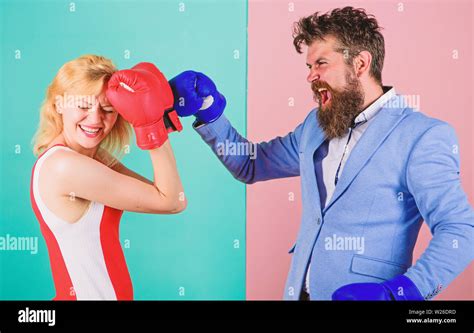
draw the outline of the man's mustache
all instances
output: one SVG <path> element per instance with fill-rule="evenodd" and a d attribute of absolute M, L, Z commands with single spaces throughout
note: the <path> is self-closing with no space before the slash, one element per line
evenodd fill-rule
<path fill-rule="evenodd" d="M 335 91 L 334 90 L 327 82 L 318 80 L 316 80 L 311 83 L 311 89 L 312 89 L 314 93 L 318 93 L 318 90 L 322 88 L 324 88 L 330 91 L 331 92 Z"/>

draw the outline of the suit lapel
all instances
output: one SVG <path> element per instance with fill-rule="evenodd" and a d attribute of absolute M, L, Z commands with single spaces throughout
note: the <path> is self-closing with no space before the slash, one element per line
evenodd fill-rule
<path fill-rule="evenodd" d="M 314 202 L 314 206 L 308 207 L 312 210 L 321 212 L 319 193 L 316 178 L 314 162 L 314 155 L 316 151 L 323 142 L 325 138 L 324 132 L 319 126 L 316 118 L 317 116 L 315 112 L 314 119 L 311 120 L 310 125 L 307 132 L 306 141 L 304 149 L 305 169 L 308 171 L 304 180 L 311 197 Z"/>
<path fill-rule="evenodd" d="M 353 149 L 345 165 L 341 176 L 330 201 L 322 212 L 326 212 L 345 191 L 370 158 L 397 125 L 404 117 L 403 112 L 404 109 L 382 108 L 371 124 L 369 125 L 360 139 Z"/>

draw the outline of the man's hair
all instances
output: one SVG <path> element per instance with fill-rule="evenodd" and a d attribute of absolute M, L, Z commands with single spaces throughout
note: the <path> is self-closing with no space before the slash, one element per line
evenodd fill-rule
<path fill-rule="evenodd" d="M 349 7 L 333 9 L 330 13 L 321 14 L 317 12 L 312 15 L 303 18 L 294 24 L 293 39 L 293 43 L 298 53 L 302 53 L 301 48 L 301 43 L 309 46 L 316 40 L 324 40 L 328 36 L 334 36 L 337 40 L 339 45 L 336 51 L 343 53 L 347 64 L 352 64 L 354 57 L 364 50 L 370 52 L 372 56 L 372 60 L 370 73 L 380 85 L 382 82 L 382 71 L 385 53 L 384 38 L 380 32 L 381 28 L 378 24 L 374 16 L 366 14 L 364 9 Z"/>

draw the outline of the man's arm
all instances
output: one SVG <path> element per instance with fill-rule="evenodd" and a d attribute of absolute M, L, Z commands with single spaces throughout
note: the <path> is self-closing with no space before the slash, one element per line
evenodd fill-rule
<path fill-rule="evenodd" d="M 299 125 L 295 130 L 283 137 L 277 137 L 268 142 L 263 142 L 255 144 L 240 135 L 232 126 L 225 116 L 221 115 L 217 120 L 211 123 L 194 126 L 203 139 L 211 148 L 219 159 L 235 178 L 245 183 L 250 184 L 260 181 L 279 178 L 297 176 L 299 175 L 299 143 L 304 123 Z"/>
<path fill-rule="evenodd" d="M 450 283 L 471 262 L 473 255 L 473 236 L 474 214 L 461 187 L 459 176 L 459 156 L 457 139 L 453 130 L 449 125 L 443 123 L 432 127 L 425 132 L 417 142 L 408 159 L 406 174 L 408 188 L 414 199 L 421 214 L 431 230 L 433 237 L 427 249 L 416 263 L 403 275 L 397 276 L 382 283 L 356 283 L 343 286 L 335 291 L 332 296 L 332 300 L 420 300 L 432 298 Z"/>
<path fill-rule="evenodd" d="M 197 120 L 193 126 L 235 178 L 246 183 L 253 183 L 258 181 L 299 175 L 299 146 L 303 125 L 298 126 L 296 130 L 283 137 L 278 137 L 268 142 L 253 144 L 239 134 L 231 125 L 223 114 L 226 104 L 226 99 L 218 90 L 213 81 L 203 73 L 192 71 L 185 71 L 170 80 L 170 85 L 174 95 L 174 107 L 180 117 L 195 116 Z"/>
<path fill-rule="evenodd" d="M 413 196 L 420 212 L 431 231 L 433 237 L 428 247 L 416 263 L 405 274 L 417 287 L 426 300 L 432 298 L 448 285 L 451 281 L 465 269 L 473 259 L 474 249 L 473 227 L 474 223 L 474 213 L 461 186 L 460 179 L 459 147 L 455 132 L 449 125 L 443 123 L 428 129 L 420 139 L 411 153 L 407 166 L 407 183 L 410 192 Z"/>

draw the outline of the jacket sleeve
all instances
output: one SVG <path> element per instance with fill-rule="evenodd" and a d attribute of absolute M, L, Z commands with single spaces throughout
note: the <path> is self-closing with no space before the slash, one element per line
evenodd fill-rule
<path fill-rule="evenodd" d="M 454 131 L 447 123 L 440 123 L 428 129 L 420 138 L 410 154 L 407 166 L 407 185 L 425 222 L 429 227 L 433 236 L 427 248 L 415 264 L 405 273 L 415 284 L 426 300 L 435 296 L 469 265 L 473 258 L 473 243 L 474 212 L 461 186 L 460 179 L 459 145 Z"/>
<path fill-rule="evenodd" d="M 299 143 L 304 124 L 301 124 L 292 132 L 283 137 L 277 137 L 270 141 L 258 143 L 253 143 L 242 137 L 232 126 L 226 117 L 223 114 L 219 119 L 214 122 L 200 126 L 195 129 L 203 139 L 211 148 L 218 158 L 234 177 L 244 183 L 251 184 L 260 181 L 279 178 L 297 176 L 299 175 Z"/>

